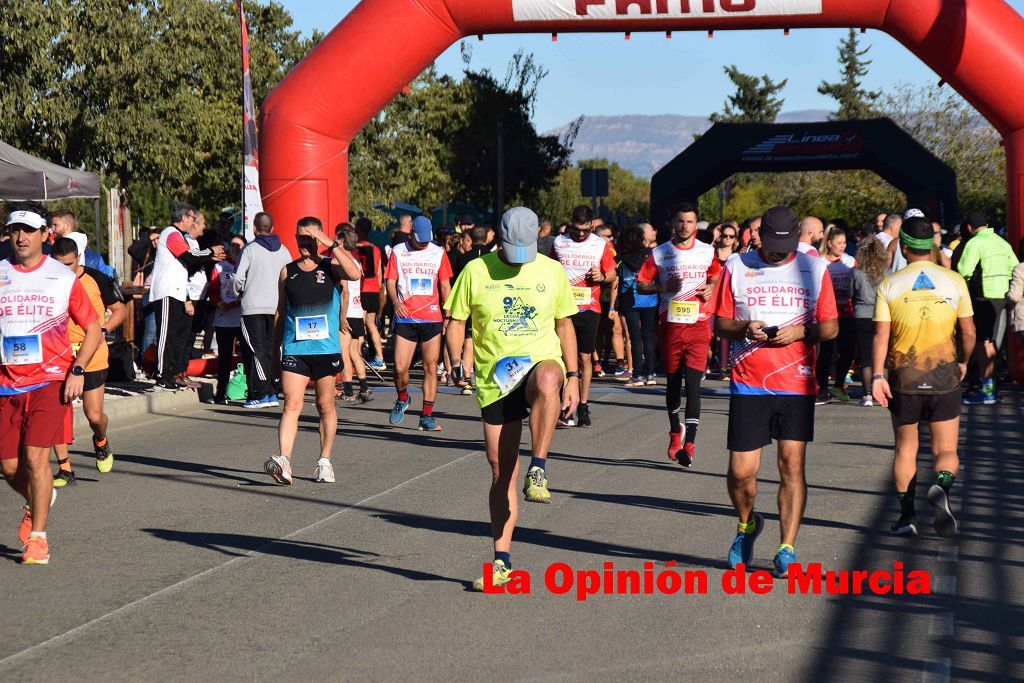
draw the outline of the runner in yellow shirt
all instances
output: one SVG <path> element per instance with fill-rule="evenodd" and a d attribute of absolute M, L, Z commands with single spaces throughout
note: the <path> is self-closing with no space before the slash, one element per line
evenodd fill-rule
<path fill-rule="evenodd" d="M 960 415 L 961 381 L 976 341 L 972 304 L 965 281 L 958 273 L 932 263 L 933 229 L 926 219 L 918 217 L 904 221 L 900 231 L 901 250 L 908 263 L 907 267 L 883 280 L 878 287 L 874 319 L 876 324 L 873 354 L 872 392 L 874 400 L 891 411 L 896 447 L 892 472 L 902 514 L 890 529 L 896 535 L 918 535 L 914 500 L 917 470 L 918 426 L 921 421 L 929 424 L 937 483 L 928 490 L 927 498 L 935 513 L 934 528 L 942 537 L 952 537 L 958 532 L 958 525 L 948 500 L 948 493 L 955 479 L 959 463 L 957 451 Z M 958 360 L 954 331 L 959 326 L 960 356 Z M 888 379 L 881 371 L 888 365 Z"/>
<path fill-rule="evenodd" d="M 579 402 L 579 377 L 576 339 L 571 318 L 578 310 L 566 273 L 558 262 L 537 253 L 538 219 L 534 212 L 521 206 L 504 213 L 500 230 L 500 249 L 470 262 L 460 274 L 445 305 L 450 317 L 445 338 L 452 358 L 460 357 L 467 321 L 471 325 L 477 381 L 476 397 L 483 415 L 486 455 L 492 470 L 489 502 L 494 550 L 492 569 L 493 586 L 509 582 L 511 537 L 518 517 L 518 503 L 515 489 L 519 467 L 519 449 L 523 420 L 529 415 L 533 457 L 525 480 L 524 494 L 530 502 L 549 502 L 546 474 L 546 459 L 558 418 L 573 413 Z M 475 582 L 474 589 L 483 590 L 483 577 Z"/>

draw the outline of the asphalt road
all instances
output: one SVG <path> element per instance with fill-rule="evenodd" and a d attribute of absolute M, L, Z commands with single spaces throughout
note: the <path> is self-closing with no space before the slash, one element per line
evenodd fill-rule
<path fill-rule="evenodd" d="M 594 428 L 558 431 L 548 469 L 552 504 L 524 504 L 513 548 L 514 567 L 532 574 L 530 595 L 480 595 L 466 590 L 491 555 L 485 496 L 489 479 L 474 400 L 445 393 L 437 403 L 443 433 L 415 432 L 415 410 L 400 429 L 386 424 L 393 395 L 385 390 L 368 406 L 343 407 L 335 456 L 337 485 L 311 483 L 317 448 L 315 416 L 308 404 L 294 461 L 298 478 L 291 488 L 273 485 L 260 466 L 276 445 L 276 414 L 215 406 L 112 428 L 110 439 L 118 460 L 113 474 L 100 476 L 85 453 L 75 458 L 80 484 L 60 494 L 50 520 L 51 563 L 47 568 L 17 565 L 18 500 L 8 488 L 0 492 L 7 528 L 0 537 L 0 680 L 390 680 L 755 678 L 759 680 L 1023 678 L 1024 674 L 1024 470 L 1021 422 L 1011 404 L 976 409 L 964 429 L 966 465 L 953 501 L 963 508 L 961 537 L 949 542 L 934 535 L 923 494 L 932 477 L 921 476 L 922 537 L 910 540 L 885 535 L 896 508 L 890 489 L 891 432 L 885 411 L 848 404 L 819 407 L 816 437 L 808 458 L 809 504 L 797 547 L 802 562 L 821 562 L 828 569 L 891 569 L 895 561 L 930 574 L 932 595 L 790 595 L 781 581 L 767 595 L 724 595 L 720 584 L 736 523 L 724 488 L 726 404 L 722 383 L 708 382 L 696 467 L 687 472 L 665 459 L 666 425 L 660 389 L 628 392 L 605 381 L 593 390 Z M 585 602 L 545 589 L 543 571 L 558 561 L 577 569 L 641 569 L 651 561 L 659 571 L 674 560 L 676 569 L 706 572 L 709 592 L 702 595 L 593 595 Z M 778 540 L 774 456 L 764 459 L 758 507 L 770 520 L 754 564 L 767 570 Z"/>

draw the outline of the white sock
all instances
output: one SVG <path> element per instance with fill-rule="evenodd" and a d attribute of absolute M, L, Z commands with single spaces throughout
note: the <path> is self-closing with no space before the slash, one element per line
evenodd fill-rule
<path fill-rule="evenodd" d="M 320 457 L 317 462 L 318 467 L 319 466 L 328 465 L 330 464 L 330 460 L 326 458 L 322 457 Z"/>
<path fill-rule="evenodd" d="M 46 532 L 37 532 L 33 531 L 31 532 L 30 533 L 30 538 L 41 538 L 46 541 Z"/>

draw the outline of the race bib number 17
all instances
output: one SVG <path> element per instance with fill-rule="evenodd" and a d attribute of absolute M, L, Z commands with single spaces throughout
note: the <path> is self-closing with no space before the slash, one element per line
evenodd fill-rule
<path fill-rule="evenodd" d="M 326 314 L 317 316 L 304 316 L 295 318 L 295 337 L 297 341 L 309 341 L 329 339 L 329 332 Z"/>

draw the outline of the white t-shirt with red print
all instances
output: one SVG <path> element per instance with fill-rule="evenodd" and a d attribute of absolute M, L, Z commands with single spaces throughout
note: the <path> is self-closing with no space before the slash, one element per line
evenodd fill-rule
<path fill-rule="evenodd" d="M 610 246 L 606 240 L 591 233 L 583 241 L 577 242 L 567 233 L 554 238 L 551 257 L 561 263 L 566 272 L 579 312 L 588 311 L 601 312 L 601 283 L 594 283 L 590 275 L 592 267 L 596 266 L 603 273 L 615 270 L 616 265 Z"/>
<path fill-rule="evenodd" d="M 699 299 L 697 292 L 709 279 L 719 275 L 722 269 L 715 250 L 712 246 L 696 240 L 688 249 L 670 242 L 664 243 L 655 248 L 641 267 L 637 277 L 638 281 L 648 283 L 657 282 L 662 285 L 659 301 L 659 314 L 663 322 L 690 324 L 707 321 L 713 313 L 714 300 L 705 302 Z M 665 286 L 672 282 L 678 277 L 678 287 L 673 291 L 665 291 Z"/>
<path fill-rule="evenodd" d="M 419 250 L 413 250 L 408 243 L 401 243 L 392 249 L 385 275 L 386 280 L 395 280 L 398 297 L 407 310 L 408 317 L 395 317 L 395 323 L 421 323 L 442 322 L 442 314 L 439 298 L 439 279 L 450 280 L 453 274 L 450 263 L 443 248 L 433 243 Z"/>
<path fill-rule="evenodd" d="M 836 319 L 838 315 L 834 293 L 825 262 L 818 258 L 796 253 L 785 263 L 773 267 L 763 260 L 758 250 L 729 258 L 718 285 L 714 314 L 722 318 L 740 321 L 764 321 L 768 327 L 810 324 Z M 814 343 L 802 340 L 783 346 L 746 339 L 735 346 L 730 360 L 733 370 L 731 388 L 733 394 L 814 396 L 817 392 L 815 373 L 816 352 Z"/>
<path fill-rule="evenodd" d="M 56 260 L 44 256 L 34 268 L 26 269 L 7 260 L 0 261 L 0 373 L 0 395 L 13 395 L 28 392 L 52 382 L 64 380 L 74 359 L 74 355 L 68 333 L 69 318 L 84 329 L 97 320 L 97 313 L 75 272 Z"/>

